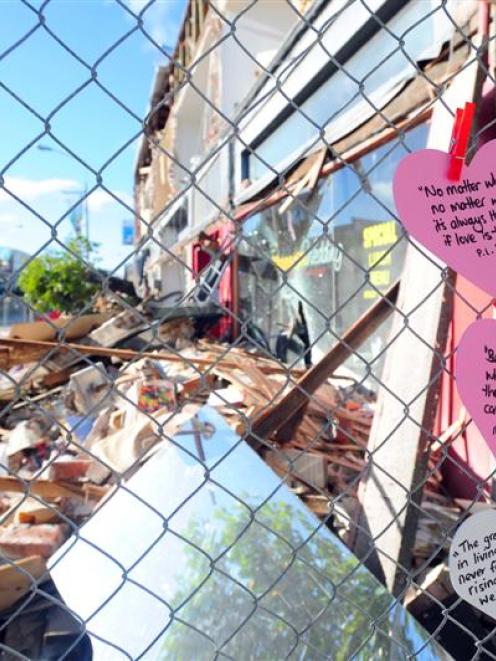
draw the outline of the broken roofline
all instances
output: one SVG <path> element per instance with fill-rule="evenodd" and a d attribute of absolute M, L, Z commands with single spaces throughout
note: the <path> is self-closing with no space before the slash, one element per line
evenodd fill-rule
<path fill-rule="evenodd" d="M 240 105 L 241 109 L 234 121 L 236 123 L 242 119 L 249 105 L 256 97 L 270 77 L 282 63 L 286 57 L 297 44 L 309 27 L 322 11 L 332 0 L 315 0 L 307 14 L 305 23 L 300 22 L 290 31 L 274 59 L 267 69 L 262 69 L 262 74 L 250 90 Z M 147 118 L 152 115 L 155 105 L 170 92 L 170 79 L 175 67 L 175 63 L 179 61 L 180 48 L 184 40 L 187 22 L 191 17 L 193 4 L 199 0 L 188 0 L 181 28 L 173 54 L 168 65 L 159 67 L 156 72 L 151 92 L 151 98 Z M 135 170 L 135 181 L 139 181 L 139 172 L 140 168 L 148 165 L 147 158 L 151 158 L 150 142 L 146 132 L 149 126 L 153 130 L 163 129 L 168 121 L 168 116 L 162 126 L 154 126 L 147 124 L 145 118 L 143 135 L 136 159 Z M 228 128 L 221 134 L 220 139 L 224 138 Z M 405 3 L 406 0 L 394 0 L 394 2 Z M 209 11 L 207 2 L 205 14 Z M 172 107 L 172 100 L 167 104 Z M 164 72 L 169 75 L 162 77 Z"/>
<path fill-rule="evenodd" d="M 182 25 L 173 54 L 168 65 L 159 67 L 156 72 L 154 82 L 152 86 L 149 110 L 144 122 L 142 140 L 138 150 L 134 172 L 135 176 L 135 182 L 138 183 L 141 168 L 150 164 L 152 160 L 152 152 L 148 135 L 149 130 L 155 131 L 163 129 L 167 123 L 169 117 L 168 113 L 162 126 L 157 122 L 159 113 L 154 111 L 155 106 L 171 92 L 170 82 L 175 68 L 175 63 L 179 61 L 180 49 L 185 37 L 186 25 L 192 14 L 193 4 L 202 0 L 189 0 L 186 7 Z M 247 110 L 252 110 L 249 106 L 256 97 L 271 76 L 281 64 L 323 10 L 333 0 L 315 0 L 307 14 L 305 23 L 299 22 L 289 33 L 268 69 L 262 69 L 261 75 L 240 105 L 240 111 L 234 120 L 235 124 L 243 118 Z M 226 127 L 219 137 L 219 141 L 225 138 L 230 128 Z M 167 103 L 170 110 L 174 102 L 170 98 Z M 156 117 L 155 122 L 147 121 L 148 118 Z M 393 0 L 402 3 L 409 0 Z M 208 10 L 208 4 L 206 4 L 205 16 Z"/>
<path fill-rule="evenodd" d="M 155 107 L 166 95 L 170 90 L 169 78 L 171 71 L 171 64 L 168 65 L 157 67 L 151 89 L 149 108 L 143 123 L 143 129 L 141 141 L 138 149 L 134 168 L 135 180 L 137 182 L 140 175 L 140 169 L 149 164 L 147 160 L 151 160 L 151 148 L 147 133 L 151 129 L 152 131 L 160 129 L 154 124 L 158 122 L 159 114 L 158 109 L 154 112 Z M 163 104 L 162 108 L 166 105 L 170 108 L 170 102 Z M 164 124 L 166 124 L 168 117 L 168 112 Z M 156 121 L 152 122 L 152 118 Z"/>
<path fill-rule="evenodd" d="M 356 49 L 362 46 L 381 28 L 373 16 L 364 22 L 339 49 L 335 58 L 324 65 L 311 80 L 307 80 L 297 95 L 299 103 L 304 102 L 303 95 L 310 96 L 327 79 L 333 76 L 338 69 L 335 60 L 346 62 Z M 267 71 L 248 94 L 235 121 L 236 122 L 252 109 L 250 104 L 266 83 L 272 72 L 276 70 L 322 12 L 329 4 L 329 0 L 323 0 L 314 4 L 308 14 L 304 23 L 300 22 L 290 33 Z M 390 20 L 399 11 L 408 4 L 410 0 L 385 0 L 379 8 L 377 14 L 384 21 Z M 287 115 L 295 110 L 289 102 L 274 119 L 255 139 L 258 145 L 264 138 L 264 132 L 271 131 L 287 119 Z M 151 158 L 150 139 L 144 134 L 142 144 L 143 160 L 138 161 L 136 172 L 136 184 L 140 176 L 139 168 L 143 165 L 147 153 Z M 204 163 L 208 162 L 221 141 L 225 139 L 231 127 L 227 127 L 222 132 L 214 149 L 206 157 Z M 288 171 L 305 156 L 305 150 L 294 154 L 295 160 L 287 167 Z M 152 100 L 160 98 L 160 85 L 155 84 Z M 169 77 L 163 81 L 163 91 L 170 88 L 170 72 Z M 338 11 L 335 17 L 339 17 L 342 11 Z M 172 71 L 172 62 L 168 70 Z M 251 147 L 256 143 L 252 142 Z"/>
<path fill-rule="evenodd" d="M 210 5 L 204 0 L 188 0 L 185 9 L 181 27 L 173 53 L 169 58 L 168 64 L 157 67 L 151 90 L 148 112 L 143 123 L 143 132 L 141 141 L 137 154 L 134 171 L 135 175 L 135 182 L 139 181 L 140 169 L 150 163 L 146 161 L 151 158 L 151 151 L 148 131 L 155 131 L 163 129 L 167 123 L 169 114 L 167 113 L 162 126 L 160 125 L 161 109 L 166 107 L 170 110 L 173 104 L 173 98 L 164 101 L 168 93 L 172 98 L 171 89 L 171 81 L 178 63 L 182 69 L 187 69 L 187 64 L 181 61 L 181 48 L 186 40 L 187 25 L 193 21 L 194 25 L 193 29 L 196 35 L 195 44 L 197 44 L 203 28 L 203 23 L 197 23 L 197 6 L 203 7 L 203 18 L 207 13 Z"/>
<path fill-rule="evenodd" d="M 353 32 L 341 48 L 328 60 L 326 64 L 311 77 L 291 100 L 287 102 L 284 108 L 256 138 L 248 147 L 254 149 L 269 136 L 272 132 L 286 121 L 323 83 L 329 79 L 359 50 L 368 43 L 373 36 L 382 29 L 382 23 L 386 24 L 402 9 L 412 0 L 384 0 L 366 22 Z M 242 121 L 246 115 L 254 109 L 254 105 L 260 92 L 291 52 L 327 6 L 335 0 L 320 0 L 315 3 L 306 16 L 304 21 L 298 23 L 290 33 L 271 63 L 267 70 L 263 69 L 261 75 L 240 106 L 240 111 L 233 121 L 236 125 Z M 329 19 L 334 22 L 349 5 L 347 3 Z M 327 24 L 326 30 L 331 26 Z"/>

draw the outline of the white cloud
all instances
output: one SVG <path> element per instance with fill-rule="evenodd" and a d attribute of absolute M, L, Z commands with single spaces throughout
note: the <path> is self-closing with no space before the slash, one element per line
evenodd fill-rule
<path fill-rule="evenodd" d="M 16 177 L 5 177 L 5 188 L 25 202 L 29 203 L 56 194 L 74 193 L 73 203 L 82 196 L 83 185 L 76 180 L 55 178 L 51 179 L 38 180 Z M 111 206 L 118 206 L 118 202 L 104 190 L 98 189 L 88 197 L 88 207 L 91 212 L 97 213 Z M 122 191 L 115 191 L 114 195 L 128 206 L 133 207 L 133 199 L 131 195 Z M 14 199 L 4 190 L 0 189 L 0 202 L 3 206 L 15 203 Z M 13 213 L 5 212 L 0 215 L 0 223 L 10 222 L 16 219 Z M 64 195 L 64 205 L 73 199 Z"/>
<path fill-rule="evenodd" d="M 110 195 L 104 190 L 98 189 L 88 197 L 88 208 L 90 212 L 97 213 L 112 205 L 119 205 L 115 198 Z M 133 201 L 132 196 L 127 193 L 119 191 L 113 191 L 113 194 L 120 200 L 129 206 L 133 208 Z M 126 210 L 122 208 L 124 212 Z"/>
<path fill-rule="evenodd" d="M 0 188 L 0 236 L 0 245 L 8 245 L 32 254 L 44 246 L 57 247 L 51 241 L 51 226 L 57 225 L 57 236 L 64 242 L 75 233 L 67 217 L 59 224 L 60 220 L 81 197 L 84 186 L 84 182 L 67 178 L 33 179 L 26 177 L 6 177 L 5 186 L 34 209 L 40 219 Z M 124 207 L 117 200 L 121 200 L 132 209 L 133 201 L 129 191 L 113 190 L 116 199 L 99 187 L 88 198 L 90 238 L 99 244 L 98 252 L 102 259 L 101 266 L 105 268 L 114 268 L 125 256 L 130 249 L 121 247 L 121 226 L 124 219 L 132 217 L 133 213 Z M 68 191 L 73 191 L 72 196 L 64 193 Z"/>
<path fill-rule="evenodd" d="M 62 179 L 56 178 L 37 180 L 18 177 L 11 177 L 7 176 L 5 179 L 5 188 L 24 201 L 31 202 L 44 196 L 67 191 L 75 190 L 79 185 L 77 181 L 69 179 Z M 12 197 L 4 190 L 0 190 L 0 203 L 11 201 Z"/>
<path fill-rule="evenodd" d="M 133 13 L 137 14 L 148 4 L 149 0 L 128 0 L 127 4 Z"/>
<path fill-rule="evenodd" d="M 19 216 L 13 213 L 0 213 L 0 225 L 7 225 L 18 224 L 19 222 Z"/>
<path fill-rule="evenodd" d="M 142 16 L 145 30 L 158 45 L 162 47 L 166 45 L 170 47 L 175 45 L 176 39 L 184 5 L 183 0 L 155 0 L 153 4 L 149 4 L 149 0 L 127 0 L 128 7 L 133 13 L 137 15 L 144 9 Z M 147 49 L 155 48 L 151 42 L 147 41 Z"/>

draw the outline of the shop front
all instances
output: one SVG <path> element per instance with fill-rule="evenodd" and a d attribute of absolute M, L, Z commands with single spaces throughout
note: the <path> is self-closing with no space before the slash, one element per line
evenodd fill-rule
<path fill-rule="evenodd" d="M 369 307 L 382 294 L 400 277 L 407 241 L 401 226 L 396 220 L 392 192 L 392 180 L 395 169 L 407 150 L 421 149 L 426 145 L 428 126 L 425 122 L 407 132 L 402 142 L 397 139 L 373 148 L 366 154 L 320 179 L 312 193 L 303 193 L 288 207 L 279 201 L 247 217 L 243 222 L 239 244 L 239 299 L 241 316 L 252 321 L 265 333 L 271 347 L 275 347 L 279 334 L 290 329 L 298 313 L 298 303 L 302 304 L 313 350 L 313 361 L 318 360 Z M 380 375 L 381 355 L 385 346 L 389 329 L 383 326 L 368 341 L 358 355 L 351 358 L 347 365 L 361 381 L 370 363 L 375 374 Z"/>

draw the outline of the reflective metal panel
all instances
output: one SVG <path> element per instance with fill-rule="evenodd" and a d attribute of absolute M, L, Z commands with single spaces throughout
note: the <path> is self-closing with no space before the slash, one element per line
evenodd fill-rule
<path fill-rule="evenodd" d="M 347 549 L 338 538 L 313 516 L 256 454 L 212 409 L 206 407 L 109 497 L 94 516 L 53 558 L 51 572 L 58 589 L 69 607 L 87 623 L 96 659 L 171 659 L 201 661 L 220 656 L 237 660 L 268 659 L 399 659 L 416 654 L 422 660 L 449 658 Z"/>

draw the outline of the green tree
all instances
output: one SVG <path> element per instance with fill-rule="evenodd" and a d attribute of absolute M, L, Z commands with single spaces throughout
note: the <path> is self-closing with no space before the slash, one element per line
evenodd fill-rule
<path fill-rule="evenodd" d="M 239 661 L 271 661 L 288 658 L 305 660 L 327 658 L 335 661 L 403 658 L 422 647 L 427 638 L 421 628 L 344 546 L 340 541 L 328 533 L 314 533 L 315 522 L 299 507 L 280 502 L 266 504 L 253 521 L 248 517 L 246 508 L 237 503 L 230 509 L 219 508 L 214 514 L 208 535 L 203 525 L 191 525 L 183 535 L 192 545 L 185 549 L 189 561 L 177 579 L 180 587 L 169 603 L 176 611 L 176 619 L 166 631 L 158 658 L 170 661 L 209 661 L 219 653 Z M 417 656 L 424 661 L 443 658 L 430 645 Z"/>
<path fill-rule="evenodd" d="M 20 275 L 18 283 L 27 301 L 39 312 L 46 312 L 52 310 L 57 310 L 67 313 L 74 313 L 87 305 L 98 289 L 98 284 L 89 281 L 87 264 L 93 257 L 95 246 L 82 237 L 70 239 L 67 244 L 68 250 L 46 253 L 35 258 L 25 265 Z"/>

